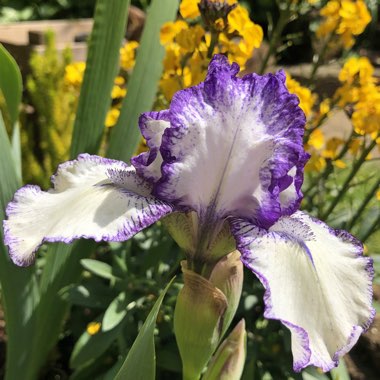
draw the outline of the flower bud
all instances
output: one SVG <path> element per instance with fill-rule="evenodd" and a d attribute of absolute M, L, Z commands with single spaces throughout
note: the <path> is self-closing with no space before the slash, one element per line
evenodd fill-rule
<path fill-rule="evenodd" d="M 243 372 L 246 354 L 246 339 L 245 322 L 243 318 L 230 334 L 223 342 L 212 359 L 206 372 L 203 377 L 203 380 L 239 380 Z"/>
<path fill-rule="evenodd" d="M 182 262 L 182 268 L 184 279 L 184 286 L 179 293 L 175 309 L 174 318 L 174 329 L 183 365 L 183 373 L 184 379 L 198 379 L 202 371 L 211 357 L 220 341 L 223 324 L 223 317 L 227 308 L 227 300 L 224 294 L 209 281 L 203 277 L 196 273 L 187 269 L 186 262 Z"/>
<path fill-rule="evenodd" d="M 241 296 L 243 281 L 243 265 L 240 259 L 240 252 L 236 250 L 219 260 L 219 261 L 213 269 L 209 281 L 215 286 L 223 292 L 226 297 L 228 306 L 224 315 L 222 333 L 222 337 L 228 328 L 236 312 Z"/>
<path fill-rule="evenodd" d="M 202 371 L 207 364 L 232 320 L 239 302 L 242 288 L 243 276 L 243 270 L 239 252 L 234 251 L 217 262 L 212 270 L 209 280 L 187 268 L 187 262 L 182 262 L 182 269 L 184 277 L 184 286 L 178 295 L 174 318 L 174 329 L 183 365 L 184 378 L 198 379 Z"/>

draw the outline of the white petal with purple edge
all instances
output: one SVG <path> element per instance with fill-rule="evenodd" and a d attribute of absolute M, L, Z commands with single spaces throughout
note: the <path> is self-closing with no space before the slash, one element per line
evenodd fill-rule
<path fill-rule="evenodd" d="M 290 330 L 292 335 L 292 350 L 294 358 L 294 370 L 299 371 L 310 364 L 327 371 L 336 366 L 340 357 L 350 350 L 362 332 L 368 328 L 374 316 L 372 305 L 372 280 L 373 274 L 372 259 L 362 256 L 362 244 L 345 231 L 334 231 L 321 221 L 316 220 L 301 212 L 296 212 L 293 216 L 282 218 L 267 231 L 260 229 L 241 219 L 236 219 L 231 222 L 233 233 L 237 241 L 237 246 L 241 253 L 243 262 L 260 280 L 265 288 L 265 317 L 282 321 Z"/>
<path fill-rule="evenodd" d="M 242 78 L 236 77 L 238 66 L 234 63 L 231 67 L 224 56 L 216 56 L 210 64 L 208 75 L 204 83 L 177 93 L 172 100 L 169 116 L 171 127 L 165 130 L 162 138 L 161 153 L 164 161 L 162 167 L 162 176 L 154 190 L 154 194 L 163 199 L 174 203 L 182 209 L 193 209 L 201 216 L 210 212 L 219 219 L 229 215 L 245 217 L 264 227 L 270 227 L 281 215 L 293 213 L 298 206 L 301 198 L 302 171 L 307 157 L 303 148 L 302 138 L 305 119 L 296 97 L 290 94 L 285 87 L 283 73 L 263 75 L 250 74 Z M 289 188 L 283 204 L 280 196 L 281 192 Z"/>
<path fill-rule="evenodd" d="M 68 243 L 78 238 L 91 238 L 97 241 L 124 241 L 167 214 L 172 210 L 171 206 L 151 196 L 151 185 L 136 174 L 135 169 L 122 162 L 89 155 L 80 155 L 77 160 L 67 162 L 59 166 L 56 175 L 52 177 L 53 188 L 46 192 L 41 190 L 38 186 L 26 186 L 18 190 L 6 209 L 8 219 L 4 221 L 5 241 L 9 248 L 11 258 L 17 265 L 26 266 L 33 262 L 35 252 L 42 243 L 59 241 Z"/>
<path fill-rule="evenodd" d="M 170 127 L 170 123 L 168 120 L 169 111 L 165 111 L 153 112 L 148 112 L 141 115 L 139 119 L 139 126 L 142 134 L 146 141 L 146 143 L 149 148 L 149 152 L 144 152 L 131 159 L 131 162 L 134 166 L 138 174 L 150 182 L 155 183 L 161 176 L 161 167 L 163 160 L 159 149 L 161 145 L 163 133 L 165 129 Z"/>

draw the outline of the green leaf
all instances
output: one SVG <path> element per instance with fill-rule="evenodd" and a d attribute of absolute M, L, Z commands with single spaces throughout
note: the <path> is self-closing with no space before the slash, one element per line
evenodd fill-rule
<path fill-rule="evenodd" d="M 92 273 L 100 277 L 107 279 L 113 279 L 117 278 L 112 274 L 112 267 L 108 264 L 97 260 L 91 259 L 84 259 L 80 261 L 83 267 Z"/>
<path fill-rule="evenodd" d="M 111 92 L 116 74 L 119 66 L 119 52 L 122 40 L 124 36 L 130 0 L 98 0 L 96 5 L 94 25 L 89 44 L 88 57 L 86 63 L 86 68 L 83 81 L 74 128 L 71 150 L 71 156 L 75 157 L 80 153 L 85 152 L 93 154 L 98 152 L 102 136 L 105 128 L 104 123 L 108 109 L 111 103 Z"/>
<path fill-rule="evenodd" d="M 165 288 L 164 290 L 158 298 L 142 327 L 123 364 L 120 370 L 115 377 L 115 380 L 155 380 L 155 358 L 154 335 L 155 324 L 161 304 L 166 293 L 175 278 L 173 278 Z"/>
<path fill-rule="evenodd" d="M 91 335 L 86 331 L 83 333 L 76 343 L 73 350 L 72 355 L 70 359 L 70 367 L 75 369 L 83 365 L 89 361 L 97 358 L 104 353 L 117 338 L 120 333 L 121 329 L 121 324 L 114 329 L 104 332 L 100 330 L 97 334 Z"/>
<path fill-rule="evenodd" d="M 17 64 L 13 58 L 4 47 L 4 46 L 0 44 L 0 89 L 2 92 L 5 99 L 12 124 L 13 124 L 17 121 L 19 112 L 19 106 L 21 101 L 22 89 L 22 79 L 20 71 Z"/>
<path fill-rule="evenodd" d="M 91 282 L 93 283 L 82 285 L 78 285 L 72 284 L 60 290 L 59 294 L 63 299 L 71 304 L 86 307 L 102 309 L 111 302 L 113 297 L 111 296 L 112 292 L 111 288 L 103 286 L 104 285 L 100 283 Z"/>
<path fill-rule="evenodd" d="M 12 133 L 11 143 L 12 149 L 12 154 L 15 167 L 16 175 L 18 179 L 19 182 L 22 183 L 22 159 L 20 133 L 20 127 L 18 122 L 16 122 L 15 124 L 14 122 L 14 127 Z"/>
<path fill-rule="evenodd" d="M 128 305 L 128 301 L 126 293 L 122 292 L 111 302 L 105 312 L 102 323 L 102 331 L 106 332 L 107 331 L 111 330 L 121 322 L 124 318 L 128 311 L 127 307 Z"/>
<path fill-rule="evenodd" d="M 1 299 L 5 313 L 8 341 L 7 346 L 6 369 L 6 379 L 16 379 L 19 375 L 19 369 L 25 366 L 28 358 L 25 354 L 26 348 L 30 347 L 34 334 L 35 314 L 34 312 L 39 299 L 39 296 L 34 267 L 20 268 L 13 264 L 9 259 L 6 247 L 2 244 L 3 238 L 3 229 L 0 227 L 0 269 Z M 7 204 L 12 198 L 15 191 L 20 185 L 16 172 L 12 156 L 11 145 L 5 127 L 1 113 L 0 114 L 0 171 L 2 178 L 0 182 L 0 217 L 2 221 L 5 217 L 5 208 Z"/>
<path fill-rule="evenodd" d="M 1 208 L 0 215 L 3 220 L 5 217 L 4 211 L 8 203 L 12 198 L 14 193 L 21 184 L 18 180 L 13 159 L 12 148 L 6 131 L 4 121 L 0 112 L 0 171 L 2 179 L 0 182 L 0 202 Z"/>
<path fill-rule="evenodd" d="M 164 56 L 164 49 L 159 40 L 160 30 L 163 23 L 168 21 L 172 21 L 177 14 L 178 4 L 178 0 L 154 0 L 148 11 L 147 17 L 139 49 L 137 53 L 136 62 L 132 75 L 128 83 L 128 92 L 123 101 L 121 112 L 117 123 L 112 131 L 108 153 L 108 156 L 119 160 L 128 161 L 135 151 L 141 138 L 138 126 L 138 119 L 140 114 L 150 110 L 153 104 L 157 90 L 158 82 L 162 73 L 162 63 Z"/>

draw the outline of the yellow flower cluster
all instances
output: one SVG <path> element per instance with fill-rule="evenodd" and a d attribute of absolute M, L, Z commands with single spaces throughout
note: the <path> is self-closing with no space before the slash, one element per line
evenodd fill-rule
<path fill-rule="evenodd" d="M 306 87 L 302 86 L 299 82 L 292 78 L 289 73 L 286 72 L 286 85 L 290 93 L 294 94 L 298 97 L 300 102 L 299 105 L 304 112 L 307 119 L 311 115 L 313 107 L 316 101 L 317 96 L 311 92 L 311 90 Z"/>
<path fill-rule="evenodd" d="M 333 33 L 337 36 L 345 48 L 349 48 L 353 46 L 355 42 L 354 36 L 360 35 L 365 29 L 368 24 L 371 20 L 371 16 L 364 1 L 362 0 L 331 0 L 320 10 L 320 14 L 323 18 L 323 20 L 317 31 L 317 37 L 325 37 L 330 35 Z"/>
<path fill-rule="evenodd" d="M 106 116 L 105 125 L 107 127 L 113 127 L 116 123 L 120 114 L 120 109 L 122 100 L 126 95 L 127 91 L 126 86 L 126 79 L 129 73 L 133 68 L 135 64 L 136 53 L 139 43 L 135 41 L 129 41 L 120 48 L 120 61 L 119 63 L 122 73 L 115 78 L 114 85 L 111 92 L 112 105 Z M 85 68 L 85 62 L 77 62 L 69 64 L 65 68 L 65 72 L 64 83 L 68 86 L 74 88 L 79 92 L 83 79 Z"/>
<path fill-rule="evenodd" d="M 286 85 L 290 93 L 296 94 L 300 101 L 299 106 L 304 111 L 305 115 L 308 120 L 307 127 L 312 129 L 304 148 L 310 153 L 311 157 L 306 167 L 306 171 L 321 171 L 326 165 L 326 158 L 334 160 L 334 164 L 339 167 L 346 167 L 342 160 L 335 160 L 338 150 L 343 141 L 334 137 L 326 141 L 323 131 L 319 127 L 330 111 L 330 100 L 326 99 L 322 101 L 317 109 L 313 109 L 317 101 L 317 95 L 311 92 L 311 90 L 303 86 L 289 75 L 289 73 L 286 73 Z"/>
<path fill-rule="evenodd" d="M 70 64 L 65 67 L 65 72 L 64 83 L 69 86 L 72 86 L 78 88 L 80 87 L 82 82 L 85 69 L 85 62 L 75 62 Z"/>
<path fill-rule="evenodd" d="M 251 21 L 247 10 L 238 4 L 236 0 L 229 0 L 224 3 L 224 13 L 220 10 L 221 16 L 214 19 L 210 18 L 208 14 L 214 14 L 206 7 L 212 7 L 214 3 L 222 3 L 210 0 L 206 1 L 183 0 L 180 5 L 180 13 L 183 19 L 166 23 L 161 27 L 160 40 L 166 50 L 166 55 L 164 59 L 164 72 L 160 82 L 160 90 L 166 101 L 170 101 L 176 91 L 199 83 L 204 79 L 211 56 L 216 53 L 225 53 L 230 60 L 239 63 L 243 69 L 248 59 L 252 57 L 253 50 L 261 45 L 263 37 L 262 28 Z M 202 15 L 203 23 L 193 23 L 193 19 Z M 204 14 L 200 13 L 200 3 L 202 3 Z"/>
<path fill-rule="evenodd" d="M 126 78 L 128 78 L 129 72 L 134 68 L 135 64 L 136 55 L 136 51 L 140 44 L 136 41 L 129 41 L 120 48 L 120 61 L 121 75 L 117 76 L 114 81 L 114 85 L 111 92 L 112 103 L 111 107 L 107 113 L 105 121 L 105 126 L 108 128 L 115 126 L 118 120 L 123 99 L 127 93 L 126 82 Z"/>
<path fill-rule="evenodd" d="M 345 63 L 339 75 L 339 79 L 343 85 L 336 91 L 335 96 L 340 106 L 344 107 L 348 105 L 353 108 L 352 117 L 352 121 L 355 132 L 360 135 L 370 134 L 375 138 L 380 131 L 380 88 L 374 75 L 374 69 L 369 60 L 365 57 L 351 57 Z"/>
<path fill-rule="evenodd" d="M 136 41 L 128 41 L 120 50 L 120 66 L 123 70 L 128 71 L 129 71 L 134 68 L 136 55 L 136 50 L 140 44 Z"/>

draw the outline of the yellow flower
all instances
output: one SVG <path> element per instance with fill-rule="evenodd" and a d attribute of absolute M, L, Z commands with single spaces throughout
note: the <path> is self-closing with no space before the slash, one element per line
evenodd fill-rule
<path fill-rule="evenodd" d="M 117 122 L 118 118 L 120 114 L 120 110 L 118 108 L 112 107 L 107 113 L 105 122 L 105 126 L 109 128 L 109 127 L 113 127 Z"/>
<path fill-rule="evenodd" d="M 311 156 L 305 167 L 305 171 L 308 172 L 315 172 L 313 171 L 319 172 L 323 170 L 326 166 L 326 162 L 324 158 L 319 154 L 319 152 L 313 149 L 309 150 L 308 148 L 308 152 L 312 155 Z"/>
<path fill-rule="evenodd" d="M 363 32 L 368 24 L 371 20 L 371 16 L 364 1 L 362 0 L 333 0 L 327 2 L 327 4 L 321 9 L 320 14 L 324 19 L 323 21 L 317 30 L 317 36 L 322 37 L 326 36 L 333 32 L 340 37 L 341 42 L 345 48 L 349 48 L 354 44 L 355 40 L 353 36 L 357 36 Z"/>
<path fill-rule="evenodd" d="M 114 84 L 120 86 L 124 85 L 125 84 L 125 80 L 124 77 L 120 76 L 117 76 L 114 81 Z"/>
<path fill-rule="evenodd" d="M 346 142 L 342 139 L 337 137 L 332 137 L 327 141 L 325 149 L 322 153 L 323 157 L 332 159 L 336 158 L 337 154 L 338 148 Z"/>
<path fill-rule="evenodd" d="M 179 46 L 186 52 L 192 52 L 198 47 L 202 40 L 205 34 L 205 30 L 199 25 L 194 26 L 188 29 L 182 29 L 177 35 L 175 39 Z"/>
<path fill-rule="evenodd" d="M 373 74 L 374 72 L 374 68 L 370 62 L 367 57 L 350 57 L 345 63 L 340 72 L 338 77 L 340 82 L 347 82 L 348 84 L 352 84 L 358 80 L 360 85 L 364 85 L 365 84 L 374 82 Z"/>
<path fill-rule="evenodd" d="M 356 138 L 352 140 L 349 145 L 349 151 L 354 157 L 359 151 L 360 147 L 362 144 L 362 140 L 358 138 Z"/>
<path fill-rule="evenodd" d="M 191 75 L 191 85 L 193 86 L 198 84 L 205 79 L 205 78 L 207 71 L 208 64 L 209 62 L 207 58 L 198 53 L 194 53 L 189 61 L 189 67 L 188 65 Z"/>
<path fill-rule="evenodd" d="M 380 131 L 380 88 L 377 88 L 377 92 L 373 96 L 369 96 L 365 101 L 360 101 L 355 105 L 355 109 L 352 115 L 352 121 L 354 128 L 355 132 L 362 135 L 366 134 L 370 134 Z"/>
<path fill-rule="evenodd" d="M 180 68 L 181 64 L 181 62 L 180 47 L 175 43 L 171 43 L 167 45 L 166 44 L 165 50 L 166 48 L 166 53 L 163 62 L 164 71 L 166 72 L 171 71 L 175 71 Z"/>
<path fill-rule="evenodd" d="M 121 87 L 117 85 L 114 85 L 112 89 L 111 95 L 112 99 L 116 99 L 125 97 L 127 91 L 126 89 Z"/>
<path fill-rule="evenodd" d="M 231 11 L 228 15 L 229 33 L 237 32 L 242 38 L 254 48 L 259 47 L 262 41 L 263 37 L 263 31 L 261 27 L 250 20 L 248 10 L 239 5 Z"/>
<path fill-rule="evenodd" d="M 376 198 L 379 202 L 380 200 L 380 191 L 379 189 L 376 193 Z"/>
<path fill-rule="evenodd" d="M 99 322 L 91 322 L 87 325 L 87 329 L 86 330 L 89 335 L 93 335 L 97 334 L 100 330 L 101 326 L 101 323 Z"/>
<path fill-rule="evenodd" d="M 169 101 L 170 101 L 175 93 L 183 88 L 181 84 L 181 79 L 175 74 L 167 74 L 165 73 L 160 81 L 160 89 L 165 98 Z"/>
<path fill-rule="evenodd" d="M 194 18 L 199 16 L 200 14 L 198 6 L 199 0 L 182 0 L 179 9 L 180 13 L 183 18 Z"/>
<path fill-rule="evenodd" d="M 343 161 L 339 159 L 338 160 L 334 160 L 333 163 L 333 165 L 337 167 L 338 168 L 343 169 L 347 167 L 346 163 Z"/>
<path fill-rule="evenodd" d="M 135 63 L 135 58 L 136 50 L 139 45 L 140 44 L 136 41 L 130 41 L 125 44 L 120 50 L 120 65 L 123 70 L 128 71 L 132 69 L 134 67 Z"/>
<path fill-rule="evenodd" d="M 306 117 L 310 116 L 313 107 L 316 100 L 316 95 L 311 92 L 308 88 L 302 86 L 299 82 L 295 80 L 286 72 L 286 85 L 290 93 L 294 94 L 298 97 L 300 101 L 299 106 L 304 112 Z"/>
<path fill-rule="evenodd" d="M 316 129 L 311 133 L 309 138 L 307 142 L 308 145 L 318 150 L 320 150 L 324 145 L 324 136 L 323 132 L 319 129 Z"/>
<path fill-rule="evenodd" d="M 64 80 L 65 84 L 70 85 L 77 87 L 79 87 L 83 81 L 83 77 L 85 69 L 85 62 L 76 62 L 71 64 L 70 64 L 65 67 L 65 75 Z"/>
<path fill-rule="evenodd" d="M 174 41 L 175 36 L 182 30 L 184 30 L 188 28 L 188 24 L 182 20 L 178 20 L 174 22 L 167 22 L 162 25 L 160 32 L 160 40 L 161 44 L 165 45 L 169 43 Z"/>

